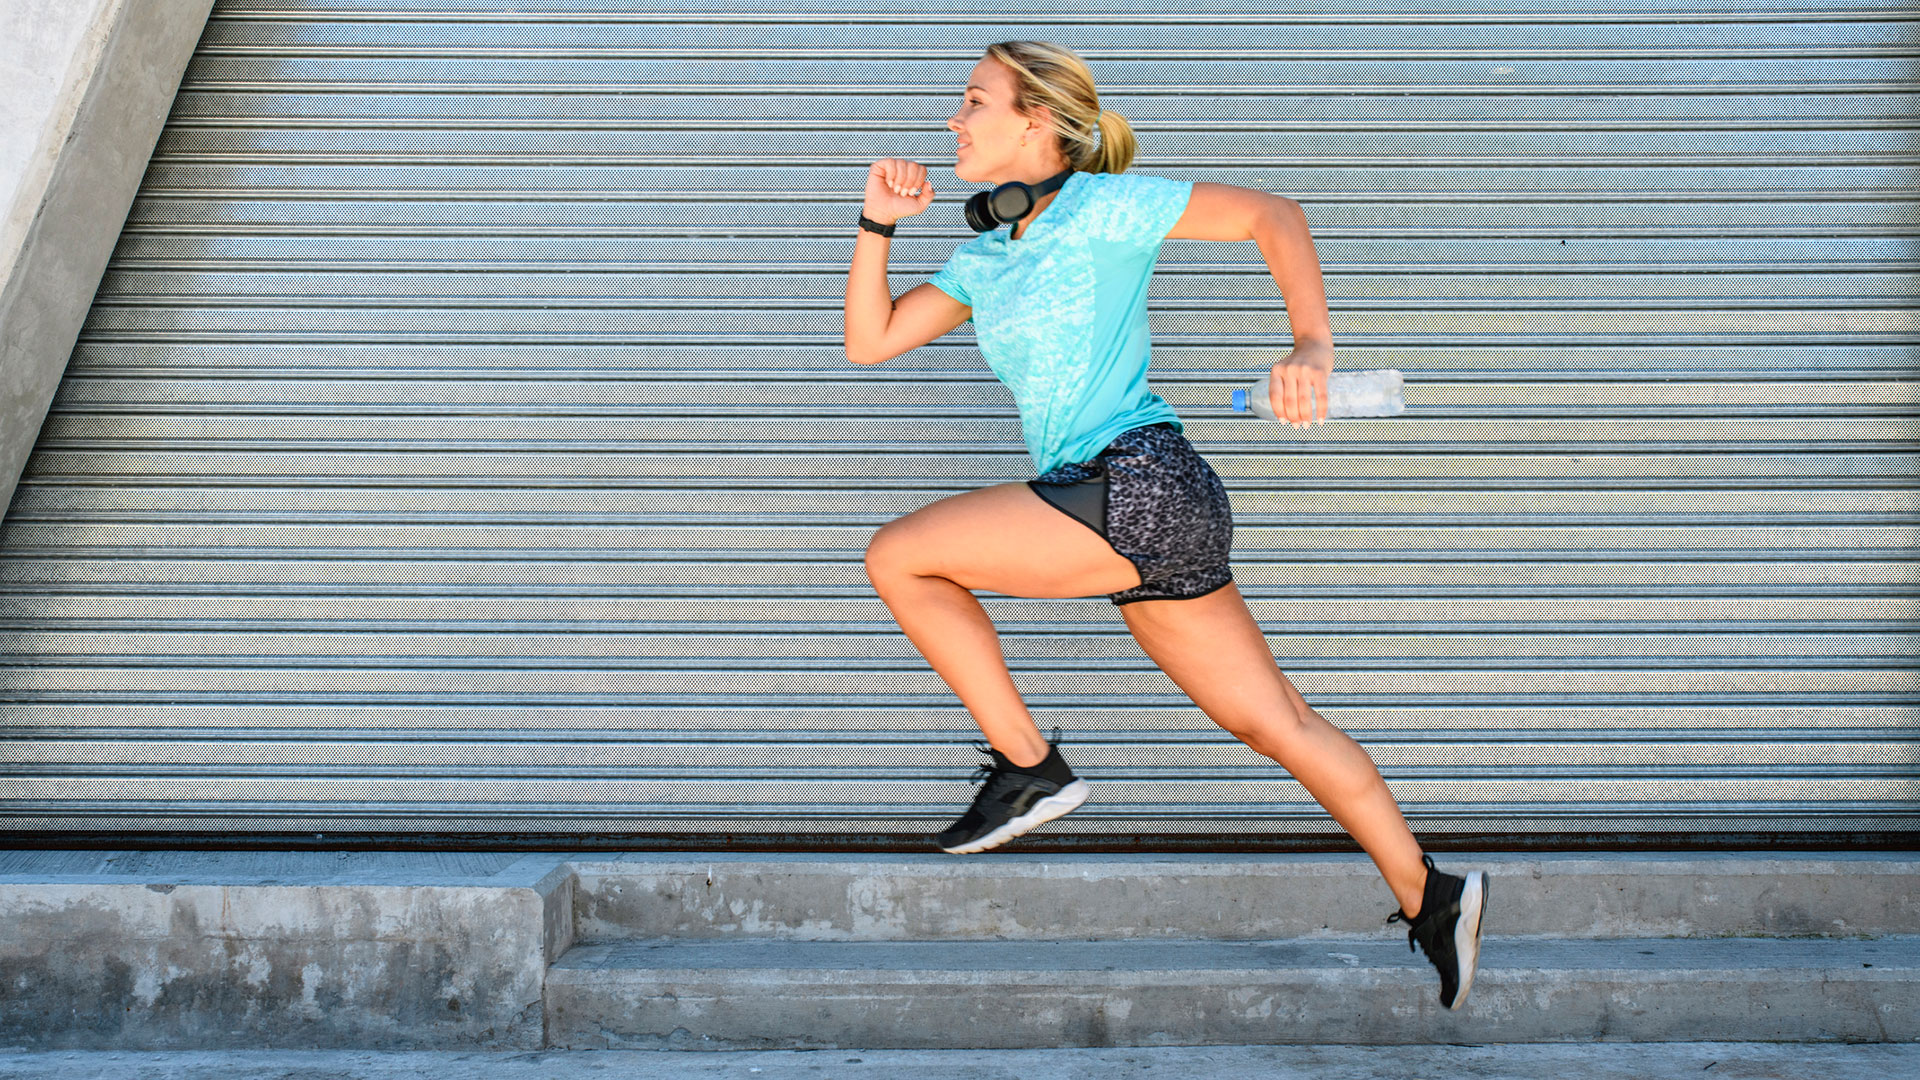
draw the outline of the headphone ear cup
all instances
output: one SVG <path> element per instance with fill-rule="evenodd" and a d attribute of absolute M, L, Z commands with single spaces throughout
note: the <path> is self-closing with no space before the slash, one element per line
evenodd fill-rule
<path fill-rule="evenodd" d="M 1007 223 L 1019 220 L 1031 211 L 1035 201 L 1032 188 L 1023 182 L 1015 181 L 1000 185 L 989 192 L 979 192 L 969 198 L 963 207 L 968 224 L 977 232 L 985 232 Z"/>
<path fill-rule="evenodd" d="M 1014 222 L 1025 216 L 1031 211 L 1035 201 L 1031 187 L 1023 182 L 1012 181 L 995 188 L 990 197 L 991 214 L 998 223 Z"/>
<path fill-rule="evenodd" d="M 983 233 L 996 227 L 997 223 L 992 219 L 989 204 L 989 196 L 987 192 L 979 192 L 970 197 L 964 205 L 964 214 L 967 222 L 974 231 Z"/>

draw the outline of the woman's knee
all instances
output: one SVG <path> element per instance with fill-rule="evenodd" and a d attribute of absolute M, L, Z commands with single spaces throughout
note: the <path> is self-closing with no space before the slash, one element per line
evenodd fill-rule
<path fill-rule="evenodd" d="M 897 519 L 879 528 L 870 539 L 864 555 L 864 565 L 869 579 L 877 584 L 880 580 L 913 573 L 911 558 L 913 547 L 907 530 Z"/>
<path fill-rule="evenodd" d="M 1308 710 L 1309 715 L 1300 715 L 1288 707 L 1251 716 L 1213 717 L 1216 723 L 1230 734 L 1257 752 L 1277 760 L 1285 756 L 1304 741 L 1312 724 L 1326 722 L 1317 713 Z"/>

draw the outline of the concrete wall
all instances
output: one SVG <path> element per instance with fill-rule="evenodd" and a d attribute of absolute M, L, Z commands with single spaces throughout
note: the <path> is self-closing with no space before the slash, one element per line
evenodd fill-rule
<path fill-rule="evenodd" d="M 0 40 L 10 43 L 0 58 L 0 224 L 0 517 L 4 514 L 51 402 L 213 0 L 9 0 L 0 6 Z"/>
<path fill-rule="evenodd" d="M 559 856 L 478 854 L 290 853 L 0 852 L 0 1047 L 47 1049 L 106 1047 L 165 1049 L 231 1047 L 535 1049 L 543 1045 L 543 994 L 547 966 L 573 944 L 574 875 Z"/>

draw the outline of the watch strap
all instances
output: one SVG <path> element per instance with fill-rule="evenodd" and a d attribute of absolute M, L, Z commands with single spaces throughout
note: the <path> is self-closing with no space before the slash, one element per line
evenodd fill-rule
<path fill-rule="evenodd" d="M 862 213 L 859 218 L 859 226 L 863 229 L 885 236 L 890 237 L 894 235 L 897 226 L 879 223 L 867 217 Z"/>

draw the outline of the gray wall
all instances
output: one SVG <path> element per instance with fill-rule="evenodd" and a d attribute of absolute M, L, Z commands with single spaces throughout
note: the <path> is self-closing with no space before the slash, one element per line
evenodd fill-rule
<path fill-rule="evenodd" d="M 0 58 L 0 204 L 7 212 L 0 226 L 0 514 L 2 518 L 59 382 L 213 0 L 10 0 L 0 11 L 0 39 L 20 46 Z"/>

